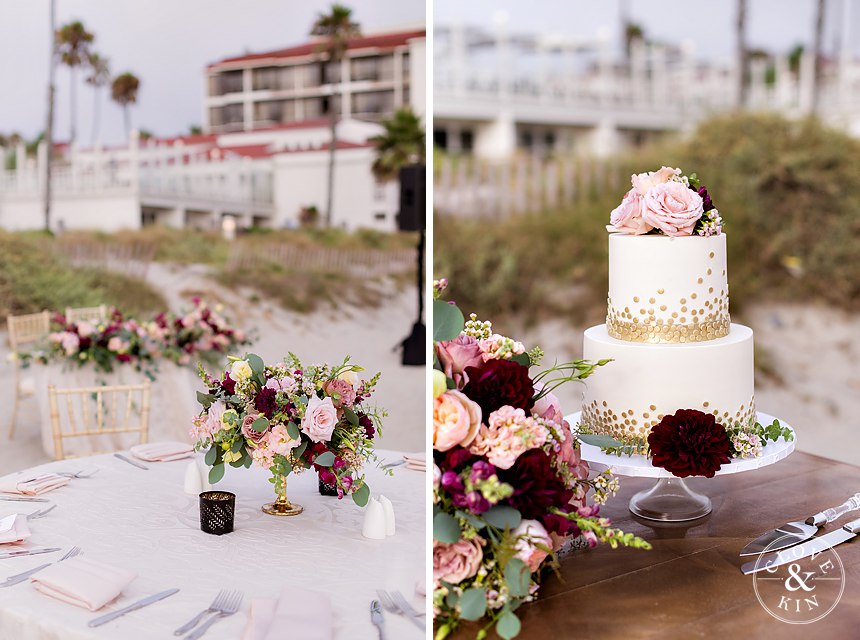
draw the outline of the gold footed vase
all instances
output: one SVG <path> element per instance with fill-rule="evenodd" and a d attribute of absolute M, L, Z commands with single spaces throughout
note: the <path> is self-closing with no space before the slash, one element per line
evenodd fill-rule
<path fill-rule="evenodd" d="M 264 513 L 275 516 L 294 516 L 303 513 L 303 507 L 297 504 L 291 503 L 287 497 L 286 492 L 287 481 L 286 476 L 276 476 L 275 481 L 275 489 L 277 496 L 276 501 L 264 504 L 261 508 Z"/>

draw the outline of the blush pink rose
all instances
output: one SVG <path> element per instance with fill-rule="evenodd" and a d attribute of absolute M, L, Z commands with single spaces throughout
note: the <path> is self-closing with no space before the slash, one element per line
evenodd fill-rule
<path fill-rule="evenodd" d="M 354 404 L 356 395 L 353 387 L 348 381 L 340 379 L 336 379 L 325 382 L 323 389 L 326 394 L 333 397 L 333 402 L 335 406 L 339 408 L 345 406 L 350 408 Z"/>
<path fill-rule="evenodd" d="M 652 187 L 643 198 L 642 217 L 647 223 L 659 229 L 669 236 L 687 236 L 692 234 L 696 224 L 703 213 L 703 201 L 700 195 L 682 183 L 676 182 L 669 182 Z"/>
<path fill-rule="evenodd" d="M 441 451 L 446 451 L 458 445 L 467 446 L 472 443 L 479 431 L 482 417 L 480 407 L 461 392 L 456 390 L 449 390 L 434 399 L 433 421 L 434 431 L 434 449 Z"/>
<path fill-rule="evenodd" d="M 681 169 L 663 166 L 659 171 L 649 172 L 631 175 L 631 180 L 633 188 L 639 195 L 644 196 L 652 187 L 669 182 L 672 178 L 681 175 Z"/>
<path fill-rule="evenodd" d="M 244 417 L 241 429 L 244 436 L 249 440 L 256 444 L 257 444 L 268 434 L 268 429 L 262 432 L 254 430 L 251 425 L 262 416 L 258 413 L 253 412 L 248 414 Z"/>
<path fill-rule="evenodd" d="M 552 393 L 548 393 L 537 400 L 533 406 L 532 413 L 543 419 L 560 425 L 563 421 L 564 417 L 561 408 L 560 400 Z M 541 387 L 536 385 L 535 392 L 541 393 Z"/>
<path fill-rule="evenodd" d="M 479 367 L 484 362 L 483 353 L 479 343 L 473 336 L 462 335 L 453 340 L 437 342 L 435 346 L 437 356 L 444 372 L 448 378 L 452 378 L 460 389 L 469 381 L 465 373 L 466 368 L 472 366 Z"/>
<path fill-rule="evenodd" d="M 479 535 L 474 538 L 469 540 L 461 539 L 457 543 L 450 544 L 434 541 L 433 546 L 433 572 L 434 584 L 438 587 L 442 581 L 453 584 L 457 584 L 476 575 L 483 558 L 482 546 L 486 543 Z"/>
<path fill-rule="evenodd" d="M 542 524 L 536 520 L 525 519 L 511 532 L 516 540 L 514 547 L 516 556 L 528 566 L 533 574 L 548 555 L 548 551 L 539 547 L 540 546 L 553 550 L 553 540 Z"/>
<path fill-rule="evenodd" d="M 653 226 L 644 221 L 642 217 L 642 195 L 634 188 L 629 191 L 624 197 L 620 205 L 611 212 L 610 222 L 617 230 L 634 235 L 642 235 L 647 233 L 653 229 Z"/>
<path fill-rule="evenodd" d="M 302 420 L 301 429 L 313 442 L 325 442 L 331 439 L 332 434 L 337 423 L 337 410 L 333 404 L 331 398 L 327 397 L 322 400 L 313 395 L 309 400 L 305 414 Z"/>

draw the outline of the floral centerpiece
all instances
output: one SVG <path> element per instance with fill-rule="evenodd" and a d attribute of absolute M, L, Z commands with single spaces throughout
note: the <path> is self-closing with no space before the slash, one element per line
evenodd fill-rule
<path fill-rule="evenodd" d="M 704 236 L 719 235 L 722 231 L 722 218 L 714 205 L 706 187 L 702 185 L 695 173 L 688 176 L 682 174 L 679 168 L 663 167 L 658 171 L 632 175 L 632 187 L 625 195 L 620 205 L 611 212 L 609 231 L 619 231 L 635 235 L 662 234 L 669 236 Z"/>
<path fill-rule="evenodd" d="M 380 377 L 379 372 L 368 380 L 360 380 L 358 374 L 364 369 L 346 359 L 339 365 L 303 365 L 293 353 L 278 364 L 266 365 L 258 355 L 248 354 L 243 358 L 230 357 L 230 366 L 218 377 L 210 377 L 201 366 L 200 373 L 208 391 L 196 394 L 203 410 L 193 420 L 191 435 L 196 441 L 196 449 L 207 449 L 205 460 L 210 467 L 209 482 L 216 483 L 223 477 L 226 463 L 234 467 L 248 467 L 255 464 L 271 472 L 278 500 L 263 507 L 264 511 L 276 515 L 294 515 L 301 512 L 301 507 L 290 503 L 286 497 L 286 477 L 314 467 L 322 481 L 335 487 L 339 498 L 349 494 L 357 505 L 366 506 L 371 491 L 360 472 L 365 461 L 376 459 L 373 450 L 374 437 L 379 432 L 385 412 L 368 404 Z"/>
<path fill-rule="evenodd" d="M 492 625 L 501 638 L 514 638 L 520 631 L 517 607 L 537 597 L 542 571 L 556 563 L 557 552 L 573 541 L 590 547 L 604 541 L 614 547 L 619 545 L 650 549 L 649 543 L 612 527 L 609 520 L 599 516 L 600 506 L 618 489 L 618 482 L 607 471 L 589 479 L 589 467 L 580 457 L 578 444 L 552 390 L 568 381 L 583 379 L 604 362 L 573 361 L 534 373 L 543 354 L 538 347 L 527 352 L 521 343 L 493 332 L 492 325 L 473 316 L 466 322 L 458 307 L 437 299 L 447 282 L 437 280 L 434 307 L 435 366 L 433 396 L 434 499 L 433 518 L 433 606 L 437 640 L 447 637 L 464 620 L 488 620 L 478 635 L 480 639 Z"/>
<path fill-rule="evenodd" d="M 211 364 L 242 345 L 250 344 L 251 340 L 246 333 L 230 325 L 219 311 L 198 298 L 193 298 L 193 310 L 185 314 L 160 313 L 146 321 L 127 317 L 117 309 L 111 309 L 106 321 L 70 321 L 62 314 L 54 314 L 51 321 L 53 330 L 44 342 L 33 349 L 15 354 L 25 366 L 32 362 L 47 364 L 51 362 L 63 362 L 76 366 L 92 365 L 99 373 L 111 373 L 117 365 L 130 365 L 154 380 L 159 360 L 163 359 L 184 366 L 197 359 Z"/>

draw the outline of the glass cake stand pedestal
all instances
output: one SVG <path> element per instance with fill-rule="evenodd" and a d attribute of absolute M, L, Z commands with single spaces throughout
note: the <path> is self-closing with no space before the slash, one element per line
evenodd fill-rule
<path fill-rule="evenodd" d="M 652 478 L 656 479 L 656 483 L 648 489 L 636 493 L 630 500 L 629 509 L 635 515 L 646 520 L 664 522 L 684 522 L 704 517 L 712 511 L 711 499 L 691 489 L 684 479 L 676 477 L 664 469 L 652 466 L 651 461 L 643 455 L 619 456 L 606 453 L 595 446 L 581 443 L 581 457 L 595 470 L 611 469 L 614 474 L 623 476 Z M 716 475 L 725 475 L 758 469 L 775 463 L 791 454 L 795 450 L 796 436 L 793 440 L 787 441 L 782 438 L 763 447 L 761 457 L 745 459 L 734 459 L 727 465 L 723 465 Z M 760 424 L 771 424 L 775 418 L 768 414 L 757 412 L 757 419 Z M 564 418 L 574 427 L 580 422 L 580 411 Z M 793 428 L 781 419 L 781 424 L 795 433 Z"/>

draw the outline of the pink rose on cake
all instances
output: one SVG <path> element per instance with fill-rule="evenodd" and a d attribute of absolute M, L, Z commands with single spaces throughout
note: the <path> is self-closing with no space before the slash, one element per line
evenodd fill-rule
<path fill-rule="evenodd" d="M 646 172 L 638 174 L 634 174 L 631 178 L 633 188 L 639 195 L 644 196 L 652 187 L 666 183 L 681 175 L 681 169 L 663 166 L 660 170 L 652 172 Z"/>
<path fill-rule="evenodd" d="M 687 236 L 692 235 L 694 229 L 703 212 L 703 202 L 701 196 L 682 183 L 678 182 L 667 182 L 653 187 L 643 196 L 642 211 L 642 217 L 645 222 L 659 229 L 668 236 Z"/>
<path fill-rule="evenodd" d="M 621 204 L 612 211 L 610 219 L 611 224 L 620 231 L 634 235 L 644 235 L 654 228 L 642 219 L 642 195 L 634 188 L 629 191 L 624 197 Z"/>

